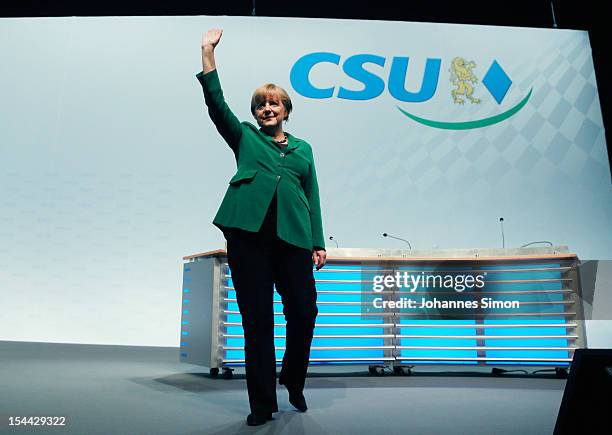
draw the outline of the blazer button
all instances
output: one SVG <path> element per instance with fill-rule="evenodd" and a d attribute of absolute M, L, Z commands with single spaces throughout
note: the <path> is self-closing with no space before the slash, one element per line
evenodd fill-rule
<path fill-rule="evenodd" d="M 285 157 L 285 154 L 284 153 L 280 153 L 280 157 Z"/>
<path fill-rule="evenodd" d="M 279 180 L 280 180 L 281 176 L 279 175 L 277 175 L 276 179 Z"/>

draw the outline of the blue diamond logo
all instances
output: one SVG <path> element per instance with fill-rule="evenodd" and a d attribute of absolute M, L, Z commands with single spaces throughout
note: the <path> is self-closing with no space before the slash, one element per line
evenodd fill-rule
<path fill-rule="evenodd" d="M 508 76 L 495 59 L 482 81 L 482 82 L 490 93 L 494 97 L 498 104 L 501 104 L 506 94 L 512 83 L 512 82 Z"/>

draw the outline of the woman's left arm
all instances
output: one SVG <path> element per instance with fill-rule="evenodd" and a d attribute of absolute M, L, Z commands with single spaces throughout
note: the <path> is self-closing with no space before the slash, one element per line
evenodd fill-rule
<path fill-rule="evenodd" d="M 317 270 L 324 266 L 326 261 L 325 241 L 324 240 L 321 211 L 318 183 L 317 178 L 313 154 L 310 148 L 310 158 L 309 171 L 304 184 L 304 191 L 309 203 L 313 246 L 313 262 L 316 266 Z"/>

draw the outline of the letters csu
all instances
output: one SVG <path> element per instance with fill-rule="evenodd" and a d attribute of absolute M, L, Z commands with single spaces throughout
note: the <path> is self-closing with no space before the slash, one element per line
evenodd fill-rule
<path fill-rule="evenodd" d="M 404 85 L 409 65 L 409 57 L 393 57 L 387 84 L 389 93 L 396 99 L 403 102 L 423 102 L 432 98 L 436 90 L 440 73 L 441 59 L 435 58 L 427 58 L 421 83 L 420 89 L 413 91 L 406 90 Z M 342 69 L 347 76 L 363 84 L 363 90 L 353 90 L 340 86 L 337 92 L 337 98 L 353 100 L 367 100 L 375 98 L 382 94 L 385 89 L 385 82 L 381 77 L 365 69 L 364 65 L 369 63 L 381 67 L 385 66 L 386 58 L 381 56 L 372 54 L 357 54 L 347 58 L 342 65 Z M 314 66 L 320 63 L 331 63 L 340 66 L 341 56 L 330 52 L 316 52 L 305 55 L 296 61 L 290 72 L 290 81 L 295 91 L 308 98 L 321 99 L 330 98 L 334 95 L 335 87 L 317 88 L 310 82 L 309 75 Z"/>

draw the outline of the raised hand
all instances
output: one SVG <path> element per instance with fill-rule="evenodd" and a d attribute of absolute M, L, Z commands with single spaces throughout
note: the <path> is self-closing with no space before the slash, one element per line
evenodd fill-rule
<path fill-rule="evenodd" d="M 210 47 L 214 49 L 219 42 L 223 31 L 222 29 L 209 29 L 205 34 L 204 32 L 201 43 L 201 48 Z"/>
<path fill-rule="evenodd" d="M 219 42 L 223 31 L 222 29 L 210 29 L 205 33 L 203 34 L 201 43 L 202 55 L 202 60 L 203 72 L 206 73 L 216 69 L 216 65 L 214 55 L 214 51 L 216 46 Z"/>

